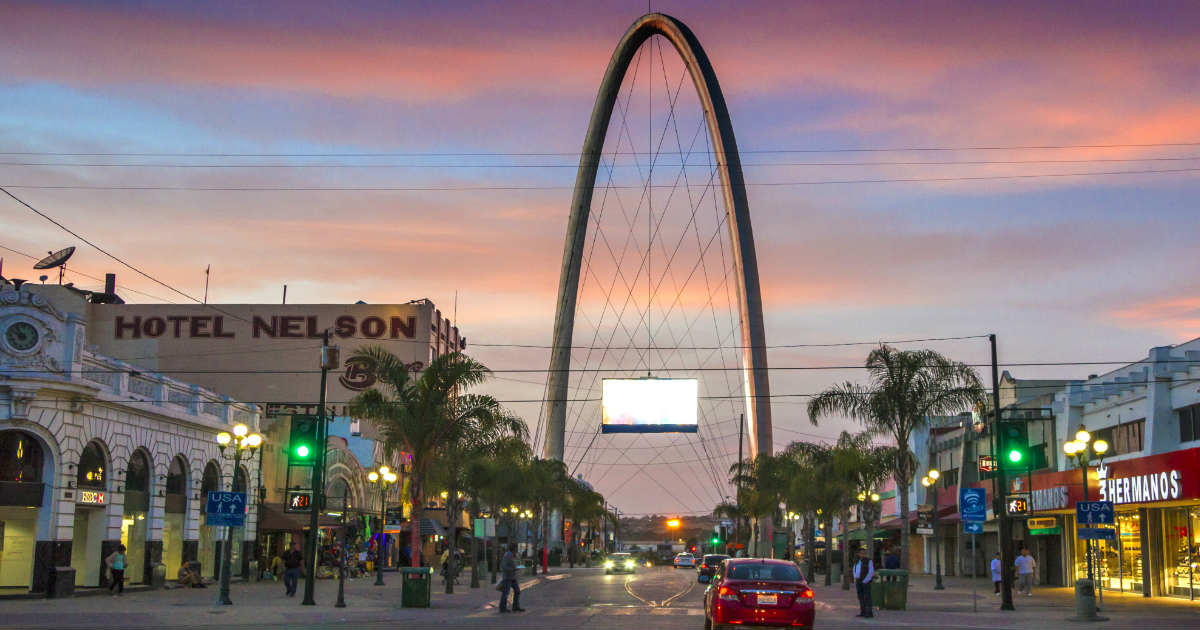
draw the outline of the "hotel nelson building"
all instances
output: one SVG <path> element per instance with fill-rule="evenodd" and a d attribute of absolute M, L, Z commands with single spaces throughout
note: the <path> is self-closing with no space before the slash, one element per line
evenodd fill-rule
<path fill-rule="evenodd" d="M 182 561 L 199 561 L 204 576 L 215 576 L 225 529 L 205 526 L 202 499 L 209 490 L 245 490 L 249 495 L 247 526 L 234 531 L 234 575 L 250 575 L 252 559 L 264 560 L 292 540 L 307 536 L 309 514 L 289 511 L 286 498 L 310 479 L 308 470 L 289 466 L 284 450 L 290 435 L 290 415 L 318 412 L 320 331 L 330 329 L 344 364 L 327 379 L 327 406 L 331 419 L 327 449 L 327 514 L 320 515 L 322 539 L 338 528 L 379 533 L 379 492 L 367 481 L 366 472 L 383 463 L 403 471 L 402 456 L 386 461 L 371 427 L 345 413 L 350 397 L 376 384 L 370 369 L 349 358 L 356 347 L 381 344 L 418 371 L 437 355 L 466 348 L 457 328 L 426 299 L 399 305 L 137 305 L 123 304 L 111 294 L 91 294 L 60 286 L 0 284 L 0 591 L 44 593 L 55 567 L 73 566 L 78 587 L 102 586 L 102 560 L 119 544 L 126 544 L 130 555 L 129 583 L 153 583 L 155 566 L 171 580 Z M 214 436 L 242 422 L 267 439 L 259 455 L 236 469 L 218 450 Z M 388 517 L 386 543 L 394 565 L 405 524 Z M 446 533 L 432 521 L 421 526 L 430 539 Z M 401 506 L 398 483 L 387 499 L 389 507 Z"/>

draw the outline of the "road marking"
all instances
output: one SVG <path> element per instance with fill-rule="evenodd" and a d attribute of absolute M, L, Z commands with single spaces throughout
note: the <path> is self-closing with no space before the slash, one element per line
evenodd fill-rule
<path fill-rule="evenodd" d="M 633 592 L 631 585 L 634 580 L 634 575 L 629 575 L 624 582 L 624 587 L 626 591 L 631 597 L 653 608 L 657 605 L 654 601 L 645 599 Z"/>
<path fill-rule="evenodd" d="M 554 581 L 569 577 L 569 574 L 562 573 L 564 574 L 557 574 L 545 576 L 546 581 Z"/>
<path fill-rule="evenodd" d="M 667 607 L 676 600 L 691 592 L 695 586 L 696 582 L 689 580 L 687 588 L 665 600 L 661 604 L 662 607 Z"/>

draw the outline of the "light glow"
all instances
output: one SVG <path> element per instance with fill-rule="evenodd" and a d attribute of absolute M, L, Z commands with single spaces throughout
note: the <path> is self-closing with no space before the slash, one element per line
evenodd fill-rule
<path fill-rule="evenodd" d="M 1102 455 L 1106 453 L 1109 449 L 1109 445 L 1107 441 L 1102 439 L 1098 439 L 1092 444 L 1092 448 L 1095 453 Z"/>
<path fill-rule="evenodd" d="M 217 434 L 216 439 L 217 443 L 221 446 L 226 446 L 232 441 L 232 436 L 227 432 L 221 432 Z"/>
<path fill-rule="evenodd" d="M 249 430 L 247 426 L 243 424 L 237 424 L 233 429 L 233 435 L 239 437 L 246 436 Z"/>
<path fill-rule="evenodd" d="M 609 433 L 623 432 L 638 433 L 671 432 L 698 432 L 698 379 L 673 379 L 641 378 L 637 379 L 604 379 L 602 402 L 603 417 L 602 432 Z"/>
<path fill-rule="evenodd" d="M 379 477 L 379 475 L 376 471 L 371 471 L 368 475 L 368 480 L 373 483 L 378 481 Z"/>
<path fill-rule="evenodd" d="M 1076 441 L 1085 444 L 1090 441 L 1091 437 L 1090 433 L 1086 429 L 1082 427 L 1076 432 L 1075 437 Z"/>

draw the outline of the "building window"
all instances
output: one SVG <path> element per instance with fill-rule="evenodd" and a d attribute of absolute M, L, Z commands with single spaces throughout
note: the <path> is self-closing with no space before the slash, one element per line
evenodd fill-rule
<path fill-rule="evenodd" d="M 42 450 L 37 441 L 28 434 L 18 431 L 5 431 L 0 434 L 0 481 L 31 483 L 42 482 L 43 455 Z"/>
<path fill-rule="evenodd" d="M 1180 429 L 1180 439 L 1183 443 L 1200 439 L 1200 404 L 1196 404 L 1178 410 Z"/>
<path fill-rule="evenodd" d="M 1111 447 L 1108 455 L 1119 455 L 1142 452 L 1144 445 L 1144 418 L 1099 430 L 1096 435 L 1098 439 L 1105 439 Z"/>
<path fill-rule="evenodd" d="M 952 469 L 943 471 L 940 479 L 942 488 L 949 488 L 957 485 L 959 478 L 959 470 L 957 469 Z"/>

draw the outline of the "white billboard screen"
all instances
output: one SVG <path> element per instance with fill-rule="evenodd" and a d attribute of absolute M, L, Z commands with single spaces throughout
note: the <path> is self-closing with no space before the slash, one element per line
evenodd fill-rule
<path fill-rule="evenodd" d="M 603 414 L 602 433 L 643 433 L 698 432 L 698 381 L 694 379 L 670 379 L 640 378 L 636 379 L 604 379 L 602 401 Z"/>

